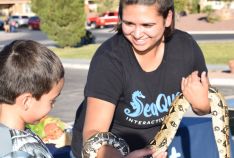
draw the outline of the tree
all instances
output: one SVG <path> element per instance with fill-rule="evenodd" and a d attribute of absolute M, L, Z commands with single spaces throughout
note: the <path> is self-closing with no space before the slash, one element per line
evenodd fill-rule
<path fill-rule="evenodd" d="M 179 12 L 184 11 L 187 3 L 187 0 L 174 0 L 174 5 L 176 14 L 177 13 L 181 13 Z"/>
<path fill-rule="evenodd" d="M 32 0 L 32 10 L 40 17 L 41 21 L 41 30 L 47 34 L 49 38 L 57 42 L 59 46 L 64 47 L 70 47 L 75 46 L 79 43 L 81 39 L 85 34 L 85 18 L 86 20 L 84 9 L 84 0 L 58 0 L 60 1 L 54 0 Z"/>
<path fill-rule="evenodd" d="M 188 3 L 188 8 L 191 14 L 192 13 L 199 13 L 200 11 L 200 7 L 199 2 L 201 1 L 197 0 L 190 0 Z"/>
<path fill-rule="evenodd" d="M 98 13 L 102 13 L 108 11 L 113 11 L 117 9 L 118 9 L 119 1 L 120 0 L 96 0 L 96 1 L 98 5 Z"/>

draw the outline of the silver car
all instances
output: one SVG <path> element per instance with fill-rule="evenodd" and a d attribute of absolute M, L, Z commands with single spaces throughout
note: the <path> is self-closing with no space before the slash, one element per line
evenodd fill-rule
<path fill-rule="evenodd" d="M 10 16 L 9 19 L 9 23 L 15 22 L 15 26 L 18 27 L 23 26 L 27 26 L 28 24 L 29 17 L 27 16 L 13 15 L 14 16 Z"/>

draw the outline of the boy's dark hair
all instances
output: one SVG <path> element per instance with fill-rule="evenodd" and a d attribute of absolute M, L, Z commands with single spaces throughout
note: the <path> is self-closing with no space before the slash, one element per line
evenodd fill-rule
<path fill-rule="evenodd" d="M 133 5 L 137 4 L 144 5 L 155 5 L 156 9 L 158 10 L 159 14 L 163 16 L 163 17 L 165 20 L 170 10 L 172 11 L 173 15 L 172 22 L 171 26 L 166 28 L 164 34 L 166 40 L 171 36 L 174 31 L 175 27 L 175 19 L 174 4 L 173 0 L 120 0 L 119 7 L 119 15 L 120 21 L 122 21 L 122 14 L 123 8 L 127 5 Z M 122 33 L 121 22 L 117 25 L 117 29 L 118 33 Z"/>
<path fill-rule="evenodd" d="M 32 94 L 38 101 L 42 95 L 48 93 L 56 83 L 58 83 L 64 76 L 64 69 L 62 64 L 58 56 L 46 47 L 34 41 L 28 40 L 16 40 L 11 43 L 3 48 L 3 49 L 0 53 L 0 103 L 14 104 L 16 97 L 23 93 L 27 92 Z"/>

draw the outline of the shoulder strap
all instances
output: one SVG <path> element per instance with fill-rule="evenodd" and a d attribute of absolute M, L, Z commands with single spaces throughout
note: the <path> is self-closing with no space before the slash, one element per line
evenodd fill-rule
<path fill-rule="evenodd" d="M 0 123 L 0 141 L 1 139 L 0 144 L 0 157 L 9 153 L 12 151 L 12 146 L 11 137 L 10 133 L 9 128 L 4 125 Z"/>

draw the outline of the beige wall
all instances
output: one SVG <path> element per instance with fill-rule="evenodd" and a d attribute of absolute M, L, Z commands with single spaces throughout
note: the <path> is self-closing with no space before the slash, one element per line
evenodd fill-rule
<path fill-rule="evenodd" d="M 13 15 L 26 15 L 31 16 L 35 14 L 31 11 L 30 2 L 31 4 L 31 0 L 0 0 L 0 10 L 2 14 L 6 16 Z"/>

